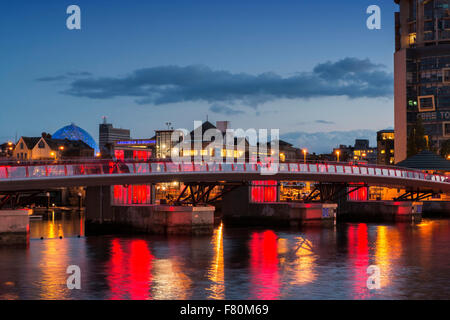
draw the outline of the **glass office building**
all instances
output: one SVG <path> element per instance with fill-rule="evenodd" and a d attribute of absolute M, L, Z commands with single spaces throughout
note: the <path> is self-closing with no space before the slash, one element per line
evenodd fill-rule
<path fill-rule="evenodd" d="M 450 139 L 450 0 L 394 0 L 400 7 L 400 12 L 396 12 L 396 45 L 394 73 L 395 83 L 395 163 L 399 162 L 407 158 L 407 139 L 418 118 L 422 119 L 424 127 L 430 146 L 438 150 L 445 140 Z"/>

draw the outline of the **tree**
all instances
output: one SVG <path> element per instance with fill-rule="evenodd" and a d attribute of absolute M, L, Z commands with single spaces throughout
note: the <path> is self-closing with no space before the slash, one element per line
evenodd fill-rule
<path fill-rule="evenodd" d="M 412 128 L 408 137 L 407 146 L 407 156 L 410 157 L 415 155 L 425 150 L 429 150 L 429 147 L 425 133 L 425 130 L 423 124 L 422 118 L 418 117 L 416 122 Z"/>

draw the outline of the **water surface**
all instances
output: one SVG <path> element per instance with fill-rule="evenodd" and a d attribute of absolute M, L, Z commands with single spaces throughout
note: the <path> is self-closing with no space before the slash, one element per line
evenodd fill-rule
<path fill-rule="evenodd" d="M 201 237 L 120 236 L 83 237 L 84 228 L 83 219 L 78 213 L 66 213 L 48 217 L 42 221 L 32 221 L 30 228 L 31 240 L 28 248 L 0 248 L 0 299 L 450 299 L 450 220 L 425 220 L 418 224 L 342 224 L 330 229 L 315 228 L 302 230 L 250 229 L 229 228 L 225 225 L 217 227 L 213 235 Z M 68 290 L 66 284 L 67 276 L 66 271 L 68 265 L 78 265 L 81 269 L 82 290 Z M 381 269 L 381 290 L 367 290 L 367 267 L 375 264 Z"/>

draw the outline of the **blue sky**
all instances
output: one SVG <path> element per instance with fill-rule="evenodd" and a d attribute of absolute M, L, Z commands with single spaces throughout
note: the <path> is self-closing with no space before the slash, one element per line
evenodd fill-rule
<path fill-rule="evenodd" d="M 97 125 L 105 115 L 116 126 L 131 128 L 133 138 L 149 137 L 169 120 L 176 128 L 192 128 L 193 120 L 230 120 L 234 128 L 279 128 L 282 135 L 298 146 L 321 152 L 335 144 L 352 142 L 353 138 L 374 138 L 373 132 L 393 126 L 392 80 L 394 41 L 394 11 L 398 9 L 393 0 L 305 1 L 245 0 L 209 1 L 75 0 L 9 1 L 1 0 L 0 5 L 0 107 L 0 140 L 13 139 L 15 135 L 35 136 L 43 131 L 52 132 L 74 121 L 98 139 Z M 366 26 L 366 8 L 374 3 L 382 9 L 382 30 L 368 30 Z M 82 30 L 66 29 L 66 8 L 73 3 L 81 7 Z"/>

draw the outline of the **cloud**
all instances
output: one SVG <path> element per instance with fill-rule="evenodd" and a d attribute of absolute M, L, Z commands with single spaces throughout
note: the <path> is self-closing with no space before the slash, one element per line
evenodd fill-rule
<path fill-rule="evenodd" d="M 38 78 L 37 77 L 36 81 L 41 82 L 49 82 L 65 80 L 68 78 L 65 76 L 61 75 L 59 76 L 49 76 Z"/>
<path fill-rule="evenodd" d="M 50 82 L 61 81 L 75 78 L 80 77 L 85 77 L 92 76 L 92 73 L 84 71 L 80 72 L 67 72 L 67 73 L 63 75 L 53 76 L 49 76 L 38 78 L 37 77 L 36 81 L 41 82 Z"/>
<path fill-rule="evenodd" d="M 285 140 L 293 144 L 297 147 L 306 148 L 311 152 L 322 153 L 331 153 L 333 149 L 341 145 L 354 145 L 356 139 L 369 139 L 372 146 L 376 145 L 376 131 L 371 130 L 361 129 L 362 130 L 341 131 L 308 133 L 306 132 L 293 132 L 281 135 L 281 139 Z"/>
<path fill-rule="evenodd" d="M 322 120 L 316 120 L 315 123 L 320 124 L 325 124 L 329 125 L 334 124 L 336 123 L 332 121 Z"/>
<path fill-rule="evenodd" d="M 71 81 L 69 88 L 62 93 L 73 96 L 95 99 L 109 99 L 119 97 L 130 97 L 135 99 L 136 103 L 157 105 L 173 103 L 202 101 L 215 104 L 222 103 L 232 104 L 239 103 L 255 107 L 260 104 L 278 99 L 306 99 L 319 97 L 344 96 L 351 98 L 368 98 L 391 97 L 393 93 L 393 73 L 386 72 L 383 65 L 373 63 L 368 59 L 346 58 L 335 62 L 328 62 L 317 65 L 312 72 L 301 72 L 290 76 L 284 77 L 272 72 L 263 73 L 256 75 L 213 70 L 209 67 L 198 65 L 184 66 L 163 66 L 138 69 L 127 75 L 118 77 L 92 77 Z"/>
<path fill-rule="evenodd" d="M 219 114 L 230 115 L 235 115 L 244 114 L 244 112 L 243 111 L 234 109 L 227 106 L 222 105 L 218 104 L 213 104 L 215 105 L 210 106 L 209 110 L 212 112 Z"/>

